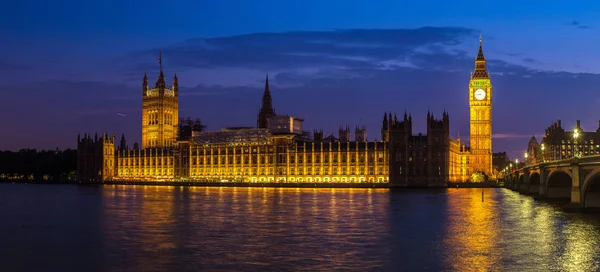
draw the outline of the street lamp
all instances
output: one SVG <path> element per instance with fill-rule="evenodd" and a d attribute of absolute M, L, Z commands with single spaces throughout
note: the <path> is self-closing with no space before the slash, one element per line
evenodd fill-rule
<path fill-rule="evenodd" d="M 574 157 L 578 157 L 579 156 L 578 151 L 578 145 L 577 141 L 579 136 L 579 132 L 577 128 L 575 128 L 573 133 L 574 141 L 575 146 L 573 152 L 574 152 L 573 155 Z"/>
<path fill-rule="evenodd" d="M 528 153 L 526 152 L 524 153 L 524 157 L 525 161 L 524 159 L 525 164 L 527 164 L 528 160 L 527 161 L 528 155 Z"/>
<path fill-rule="evenodd" d="M 543 143 L 541 144 L 542 158 L 542 162 L 545 162 L 545 156 L 544 152 L 545 148 L 545 144 Z"/>

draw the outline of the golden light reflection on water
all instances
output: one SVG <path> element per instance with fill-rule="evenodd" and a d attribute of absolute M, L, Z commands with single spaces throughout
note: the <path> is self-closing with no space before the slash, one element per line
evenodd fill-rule
<path fill-rule="evenodd" d="M 484 201 L 481 200 L 481 189 L 452 189 L 439 193 L 413 191 L 397 194 L 384 189 L 250 188 L 138 186 L 103 186 L 102 227 L 106 254 L 123 262 L 132 259 L 137 261 L 123 265 L 130 270 L 245 270 L 298 270 L 319 271 L 342 270 L 347 271 L 398 270 L 487 271 L 591 271 L 599 269 L 600 255 L 600 219 L 576 215 L 565 215 L 557 208 L 507 190 L 497 189 L 485 189 Z"/>
<path fill-rule="evenodd" d="M 563 271 L 596 271 L 600 270 L 600 264 L 597 259 L 600 254 L 600 244 L 592 237 L 598 237 L 598 229 L 578 221 L 570 223 L 565 229 L 566 237 L 566 247 L 563 254 L 560 259 L 561 269 Z"/>
<path fill-rule="evenodd" d="M 508 190 L 486 189 L 484 202 L 481 198 L 481 189 L 448 190 L 448 229 L 444 239 L 445 261 L 449 269 L 455 271 L 598 271 L 600 261 L 600 218 L 596 216 L 587 216 L 579 214 L 563 214 L 558 207 L 536 201 L 530 198 Z"/>
<path fill-rule="evenodd" d="M 448 211 L 450 214 L 450 224 L 448 228 L 445 243 L 445 247 L 452 250 L 451 259 L 452 270 L 457 271 L 473 270 L 474 271 L 487 271 L 492 270 L 494 264 L 498 261 L 492 251 L 498 249 L 497 245 L 500 228 L 499 227 L 499 222 L 495 219 L 497 203 L 493 200 L 493 195 L 487 195 L 487 201 L 483 201 L 479 194 L 473 194 L 463 195 L 461 191 L 449 190 L 448 203 Z M 495 190 L 487 194 L 493 194 Z"/>
<path fill-rule="evenodd" d="M 232 260 L 238 260 L 256 268 L 271 267 L 274 255 L 287 260 L 278 265 L 289 268 L 304 267 L 309 270 L 324 270 L 354 263 L 368 266 L 378 262 L 379 256 L 367 253 L 385 238 L 389 225 L 380 223 L 388 221 L 389 205 L 389 194 L 388 190 L 357 189 L 240 188 L 210 187 L 199 189 L 152 186 L 120 187 L 108 187 L 104 189 L 106 202 L 113 203 L 104 208 L 104 230 L 109 244 L 116 244 L 130 255 L 140 258 L 135 269 L 155 269 L 159 267 L 171 267 L 177 258 L 176 252 L 190 247 L 200 259 L 210 259 L 215 267 L 233 265 Z M 118 201 L 126 204 L 117 206 Z M 379 222 L 372 220 L 377 217 Z"/>

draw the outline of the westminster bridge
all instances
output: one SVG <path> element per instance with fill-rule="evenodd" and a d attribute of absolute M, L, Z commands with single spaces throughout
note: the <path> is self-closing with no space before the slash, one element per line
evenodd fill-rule
<path fill-rule="evenodd" d="M 577 157 L 562 160 L 550 161 L 525 166 L 510 173 L 505 176 L 505 186 L 513 190 L 539 198 L 556 199 L 566 199 L 570 200 L 569 207 L 576 208 L 600 208 L 600 155 Z"/>

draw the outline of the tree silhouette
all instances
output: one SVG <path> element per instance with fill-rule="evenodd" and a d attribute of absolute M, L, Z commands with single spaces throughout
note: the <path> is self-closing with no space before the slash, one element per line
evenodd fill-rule
<path fill-rule="evenodd" d="M 63 151 L 59 150 L 44 150 L 38 151 L 34 149 L 22 149 L 17 152 L 7 151 L 0 151 L 0 180 L 17 179 L 40 182 L 47 181 L 67 181 L 69 175 L 75 173 L 77 168 L 77 150 L 69 149 Z"/>

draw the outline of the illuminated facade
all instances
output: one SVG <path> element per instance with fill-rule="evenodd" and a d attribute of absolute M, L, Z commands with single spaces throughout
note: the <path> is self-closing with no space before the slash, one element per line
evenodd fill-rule
<path fill-rule="evenodd" d="M 167 181 L 238 182 L 353 182 L 387 183 L 389 181 L 387 144 L 382 142 L 367 142 L 365 128 L 357 129 L 356 141 L 351 141 L 349 134 L 342 141 L 332 137 L 323 138 L 322 132 L 315 132 L 314 140 L 309 139 L 306 132 L 302 131 L 302 119 L 289 116 L 276 116 L 273 107 L 267 78 L 260 112 L 257 119 L 257 128 L 238 127 L 216 131 L 193 133 L 190 139 L 175 141 L 177 130 L 178 110 L 177 78 L 175 77 L 172 88 L 166 87 L 162 69 L 154 89 L 148 89 L 148 78 L 144 76 L 143 89 L 142 148 L 135 144 L 132 149 L 128 149 L 124 135 L 115 153 L 114 137 L 88 143 L 89 137 L 79 140 L 80 180 L 93 181 Z"/>
<path fill-rule="evenodd" d="M 315 130 L 312 138 L 302 130 L 303 120 L 292 116 L 275 115 L 267 76 L 261 106 L 258 114 L 256 128 L 230 128 L 217 131 L 194 133 L 185 137 L 178 137 L 178 81 L 175 75 L 171 88 L 166 85 L 160 56 L 160 74 L 153 89 L 148 87 L 148 78 L 144 74 L 142 98 L 142 145 L 129 149 L 123 136 L 118 151 L 114 150 L 114 140 L 98 145 L 79 140 L 80 178 L 84 180 L 167 181 L 304 182 L 382 182 L 397 186 L 422 186 L 431 187 L 446 186 L 447 182 L 471 181 L 473 172 L 481 172 L 493 177 L 492 166 L 491 117 L 492 89 L 480 40 L 475 70 L 471 77 L 469 88 L 471 147 L 450 138 L 449 115 L 444 111 L 441 119 L 437 119 L 429 112 L 427 118 L 427 135 L 412 133 L 412 117 L 405 114 L 402 121 L 390 113 L 384 115 L 381 131 L 381 141 L 368 142 L 366 127 L 356 127 L 354 141 L 349 126 L 339 128 L 339 139 L 332 135 L 324 137 L 322 130 Z"/>
<path fill-rule="evenodd" d="M 565 131 L 561 124 L 561 120 L 558 120 L 546 129 L 545 134 L 540 146 L 541 160 L 546 161 L 551 161 L 572 158 L 576 152 L 581 156 L 600 155 L 600 120 L 599 122 L 599 126 L 596 131 L 585 131 L 581 128 L 579 119 L 577 120 L 575 129 L 578 131 L 578 137 L 575 139 L 573 131 Z"/>
<path fill-rule="evenodd" d="M 148 86 L 148 79 L 146 74 L 144 75 L 142 91 L 142 148 L 164 148 L 173 147 L 177 141 L 178 125 L 178 80 L 176 75 L 174 75 L 173 83 L 170 89 L 166 84 L 162 68 L 162 52 L 159 56 L 160 74 L 153 89 Z"/>
<path fill-rule="evenodd" d="M 189 153 L 189 166 L 183 165 L 182 177 L 191 180 L 222 181 L 251 182 L 388 182 L 387 161 L 387 149 L 385 144 L 380 142 L 345 142 L 301 141 L 299 134 L 280 134 L 272 133 L 266 129 L 240 129 L 234 130 L 208 133 L 212 134 L 219 133 L 223 136 L 213 137 L 207 141 L 196 141 L 186 146 L 186 153 Z"/>
<path fill-rule="evenodd" d="M 471 176 L 472 170 L 469 166 L 470 150 L 465 144 L 461 143 L 460 136 L 456 141 L 451 139 L 449 141 L 449 181 L 454 182 L 462 182 L 470 180 Z"/>
<path fill-rule="evenodd" d="M 482 41 L 480 37 L 480 44 L 475 63 L 475 69 L 471 76 L 469 87 L 470 125 L 470 148 L 469 167 L 472 172 L 481 172 L 489 177 L 493 176 L 492 167 L 492 87 L 489 75 L 487 71 L 485 59 L 482 48 Z"/>

